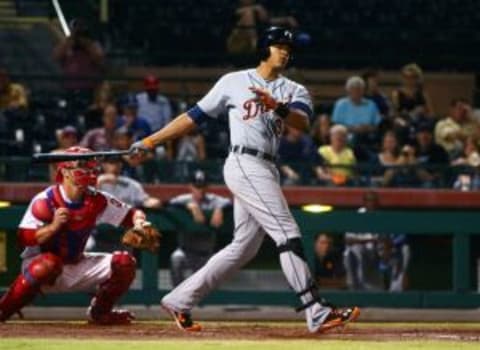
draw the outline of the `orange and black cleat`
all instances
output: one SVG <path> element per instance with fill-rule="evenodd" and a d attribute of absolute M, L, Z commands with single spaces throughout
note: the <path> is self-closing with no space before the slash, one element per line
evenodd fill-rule
<path fill-rule="evenodd" d="M 178 327 L 182 330 L 190 332 L 198 332 L 202 330 L 202 326 L 200 324 L 196 323 L 192 320 L 191 315 L 190 313 L 180 312 L 178 312 L 170 308 L 164 304 L 162 304 L 162 307 L 171 315 L 175 322 Z"/>
<path fill-rule="evenodd" d="M 342 327 L 349 323 L 355 321 L 359 317 L 360 313 L 360 309 L 357 307 L 350 308 L 336 308 L 332 310 L 325 320 L 316 331 L 318 333 L 322 333 L 327 331 L 338 327 Z"/>

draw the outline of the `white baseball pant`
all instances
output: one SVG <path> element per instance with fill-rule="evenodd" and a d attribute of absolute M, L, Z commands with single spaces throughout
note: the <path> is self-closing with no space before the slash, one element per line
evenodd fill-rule
<path fill-rule="evenodd" d="M 273 163 L 245 154 L 241 155 L 230 153 L 224 167 L 224 176 L 226 184 L 234 196 L 234 216 L 235 228 L 233 241 L 213 256 L 209 260 L 204 266 L 174 289 L 162 299 L 162 303 L 176 311 L 189 312 L 198 302 L 227 278 L 242 267 L 257 254 L 266 233 L 274 240 L 277 246 L 281 246 L 287 243 L 289 239 L 300 238 L 300 231 L 290 211 L 280 186 L 278 170 Z M 280 253 L 280 263 L 284 273 L 291 287 L 298 293 L 308 289 L 312 282 L 312 278 L 307 263 L 291 250 Z M 331 311 L 331 307 L 325 307 L 318 303 L 306 308 L 306 316 L 307 324 L 310 330 L 323 321 Z M 312 293 L 305 293 L 300 298 L 303 304 L 309 303 L 313 298 Z"/>

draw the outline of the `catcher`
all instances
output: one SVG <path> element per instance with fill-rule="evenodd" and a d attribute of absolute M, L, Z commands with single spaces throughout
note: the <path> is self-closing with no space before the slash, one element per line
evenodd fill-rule
<path fill-rule="evenodd" d="M 0 301 L 0 321 L 5 321 L 34 299 L 37 294 L 42 293 L 85 291 L 96 291 L 87 312 L 90 323 L 106 325 L 129 324 L 134 317 L 130 312 L 113 308 L 114 304 L 127 291 L 135 276 L 136 266 L 135 258 L 127 252 L 116 251 L 112 254 L 84 252 L 85 244 L 93 228 L 100 223 L 119 224 L 129 229 L 121 241 L 136 248 L 144 248 L 153 251 L 159 247 L 159 234 L 147 221 L 144 213 L 125 204 L 108 194 L 94 190 L 98 169 L 98 162 L 92 159 L 63 162 L 59 164 L 56 177 L 56 184 L 37 194 L 32 200 L 19 226 L 18 235 L 20 244 L 25 248 L 21 256 L 23 260 L 20 274 Z M 72 147 L 65 151 L 70 154 L 80 154 L 92 152 L 87 148 Z"/>

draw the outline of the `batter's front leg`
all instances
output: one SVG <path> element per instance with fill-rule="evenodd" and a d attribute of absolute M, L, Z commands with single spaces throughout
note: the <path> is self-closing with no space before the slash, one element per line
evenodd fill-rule
<path fill-rule="evenodd" d="M 199 270 L 180 284 L 162 299 L 162 304 L 178 312 L 188 312 L 223 281 L 229 277 L 254 257 L 260 247 L 264 237 L 264 233 L 254 218 L 248 214 L 242 205 L 235 199 L 234 208 L 235 229 L 233 241 L 224 248 L 211 257 L 205 265 Z"/>
<path fill-rule="evenodd" d="M 299 229 L 289 209 L 288 205 L 280 187 L 275 171 L 245 157 L 232 157 L 227 163 L 229 176 L 225 177 L 226 183 L 248 213 L 260 224 L 262 228 L 275 242 L 278 248 L 281 267 L 288 282 L 302 302 L 302 310 L 305 310 L 308 329 L 313 332 L 318 330 L 333 310 L 325 301 L 319 298 L 316 286 L 305 258 Z"/>

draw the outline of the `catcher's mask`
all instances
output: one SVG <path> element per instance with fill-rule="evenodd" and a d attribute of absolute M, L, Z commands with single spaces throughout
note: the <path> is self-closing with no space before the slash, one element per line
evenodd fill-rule
<path fill-rule="evenodd" d="M 99 162 L 94 159 L 89 159 L 87 160 L 77 160 L 62 162 L 57 165 L 56 182 L 59 183 L 63 182 L 64 178 L 62 170 L 64 169 L 68 169 L 75 184 L 81 186 L 95 186 L 97 181 L 97 177 L 99 173 Z M 84 154 L 93 152 L 90 149 L 76 146 L 69 148 L 63 153 L 70 154 Z"/>

